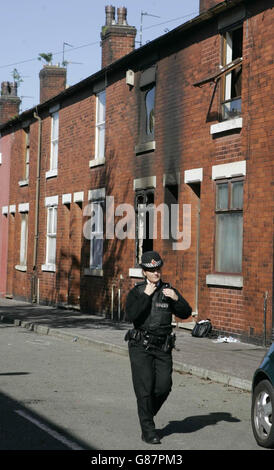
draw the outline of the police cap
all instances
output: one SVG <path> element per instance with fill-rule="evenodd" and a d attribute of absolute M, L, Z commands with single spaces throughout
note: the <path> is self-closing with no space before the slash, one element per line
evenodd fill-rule
<path fill-rule="evenodd" d="M 158 252 L 154 251 L 148 251 L 144 253 L 143 253 L 140 264 L 143 269 L 149 269 L 158 268 L 162 266 L 163 265 L 163 261 Z"/>

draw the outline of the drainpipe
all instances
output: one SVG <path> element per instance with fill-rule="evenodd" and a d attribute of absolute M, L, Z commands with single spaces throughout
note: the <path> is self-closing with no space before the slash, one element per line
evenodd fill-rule
<path fill-rule="evenodd" d="M 41 157 L 41 139 L 42 119 L 38 116 L 37 112 L 34 112 L 33 117 L 38 120 L 38 131 L 37 154 L 37 161 L 36 184 L 35 207 L 35 226 L 34 241 L 33 264 L 33 290 L 32 301 L 33 303 L 37 302 L 37 265 L 38 245 L 38 241 L 39 235 L 38 231 L 39 215 L 39 208 L 40 186 L 40 179 Z"/>
<path fill-rule="evenodd" d="M 273 343 L 274 341 L 274 237 L 273 239 L 273 257 L 272 274 L 272 335 L 271 339 Z"/>
<path fill-rule="evenodd" d="M 195 277 L 195 308 L 196 316 L 198 316 L 198 309 L 199 297 L 198 299 L 199 293 L 199 264 L 200 244 L 200 206 L 201 204 L 199 196 L 198 198 L 198 202 L 197 221 L 197 235 L 196 252 L 196 256 Z"/>

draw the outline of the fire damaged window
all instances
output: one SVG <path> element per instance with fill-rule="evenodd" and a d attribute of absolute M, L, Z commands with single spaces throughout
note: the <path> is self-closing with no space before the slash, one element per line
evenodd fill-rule
<path fill-rule="evenodd" d="M 177 233 L 178 221 L 178 213 L 172 211 L 172 206 L 174 206 L 178 204 L 178 198 L 179 188 L 178 184 L 166 184 L 165 187 L 164 195 L 164 199 L 165 203 L 168 208 L 168 241 L 175 242 L 173 241 L 176 241 L 173 235 Z"/>
<path fill-rule="evenodd" d="M 150 138 L 154 138 L 154 125 L 155 121 L 154 112 L 155 90 L 155 86 L 153 86 L 146 92 L 145 99 L 146 122 L 146 135 L 152 137 Z"/>
<path fill-rule="evenodd" d="M 237 67 L 228 67 L 228 71 L 222 76 L 222 92 L 221 115 L 223 120 L 234 118 L 241 115 L 241 101 L 242 79 L 242 64 L 238 63 Z M 223 66 L 225 67 L 242 58 L 243 32 L 243 26 L 241 26 L 223 33 Z"/>
<path fill-rule="evenodd" d="M 138 266 L 141 261 L 142 254 L 147 251 L 153 250 L 153 239 L 154 217 L 154 193 L 153 189 L 144 189 L 136 191 L 135 197 L 135 207 L 136 221 L 135 225 L 136 229 L 136 265 Z"/>
<path fill-rule="evenodd" d="M 155 87 L 156 74 L 155 67 L 151 67 L 143 72 L 140 79 L 140 115 L 139 138 L 139 144 L 144 144 L 148 142 L 154 141 L 155 117 L 155 97 L 156 85 Z"/>
<path fill-rule="evenodd" d="M 216 219 L 215 248 L 215 268 L 216 272 L 225 273 L 241 273 L 242 269 L 242 254 L 243 232 L 243 179 L 232 179 L 230 180 L 223 180 L 216 183 L 216 209 L 215 207 Z"/>

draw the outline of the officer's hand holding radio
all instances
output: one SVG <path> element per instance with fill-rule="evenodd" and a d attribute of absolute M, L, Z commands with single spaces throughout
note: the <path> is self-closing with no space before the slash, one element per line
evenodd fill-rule
<path fill-rule="evenodd" d="M 177 301 L 178 299 L 178 297 L 175 291 L 171 288 L 164 288 L 163 291 L 164 296 L 167 297 L 171 298 L 172 300 Z"/>

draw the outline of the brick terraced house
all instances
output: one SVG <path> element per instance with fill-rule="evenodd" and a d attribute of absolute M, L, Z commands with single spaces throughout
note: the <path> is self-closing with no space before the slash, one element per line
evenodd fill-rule
<path fill-rule="evenodd" d="M 14 117 L 1 121 L 1 146 L 9 144 L 9 191 L 1 201 L 1 230 L 8 230 L 7 262 L 1 257 L 1 273 L 7 264 L 5 295 L 45 304 L 72 306 L 86 312 L 97 313 L 123 319 L 126 293 L 142 276 L 139 263 L 142 252 L 154 248 L 166 259 L 162 274 L 182 291 L 198 319 L 210 318 L 215 330 L 252 342 L 261 342 L 264 335 L 270 340 L 273 327 L 273 51 L 273 2 L 269 0 L 200 0 L 200 15 L 142 47 L 135 49 L 136 28 L 128 25 L 126 8 L 118 8 L 106 6 L 106 22 L 101 31 L 102 69 L 73 86 L 66 88 L 66 68 L 45 66 L 40 73 L 40 104 Z"/>

